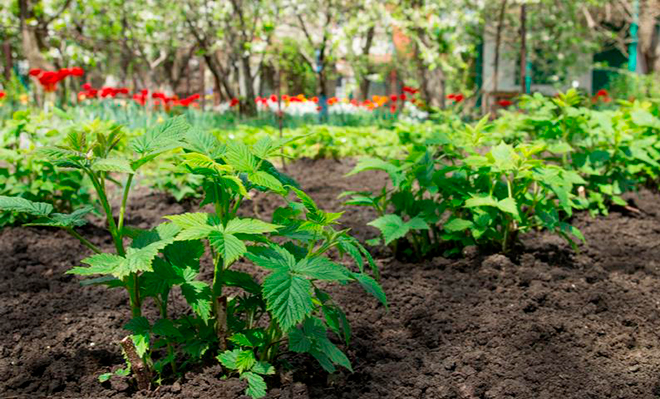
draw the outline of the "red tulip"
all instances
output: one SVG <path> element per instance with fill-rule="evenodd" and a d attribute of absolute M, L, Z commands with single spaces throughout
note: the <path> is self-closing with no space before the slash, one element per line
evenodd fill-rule
<path fill-rule="evenodd" d="M 277 96 L 273 94 L 273 95 L 270 96 L 270 101 L 274 103 L 278 101 L 278 100 Z M 281 97 L 284 99 L 284 96 Z"/>
<path fill-rule="evenodd" d="M 397 109 L 396 105 L 395 104 L 391 104 L 390 108 L 390 112 L 393 113 L 395 113 Z"/>
<path fill-rule="evenodd" d="M 86 90 L 91 90 L 92 88 L 91 84 L 88 83 L 84 83 L 82 86 L 83 89 Z"/>
<path fill-rule="evenodd" d="M 140 93 L 141 93 L 142 96 L 145 96 L 150 92 L 146 89 L 142 89 Z"/>
<path fill-rule="evenodd" d="M 80 77 L 84 75 L 84 69 L 79 67 L 74 67 L 70 69 L 70 74 L 73 76 Z"/>
<path fill-rule="evenodd" d="M 29 71 L 29 75 L 35 77 L 39 76 L 42 72 L 42 70 L 38 68 L 34 68 Z"/>
<path fill-rule="evenodd" d="M 4 98 L 6 95 L 6 93 L 2 91 L 0 91 L 0 99 Z"/>
<path fill-rule="evenodd" d="M 318 97 L 312 97 L 311 101 L 315 103 L 318 103 L 319 101 Z"/>
<path fill-rule="evenodd" d="M 239 100 L 236 98 L 232 98 L 231 102 L 230 103 L 230 107 L 234 107 L 238 105 L 239 104 Z"/>
<path fill-rule="evenodd" d="M 513 103 L 512 101 L 503 99 L 498 101 L 498 105 L 500 105 L 502 107 L 508 107 L 512 105 Z"/>
<path fill-rule="evenodd" d="M 407 99 L 407 98 L 406 94 L 401 94 L 399 98 L 402 100 L 400 101 L 406 101 Z"/>
<path fill-rule="evenodd" d="M 456 96 L 456 95 L 452 93 L 446 96 L 446 98 L 450 100 L 454 100 Z"/>
<path fill-rule="evenodd" d="M 600 89 L 596 94 L 596 97 L 609 97 L 608 91 L 604 89 Z"/>
<path fill-rule="evenodd" d="M 456 94 L 454 97 L 454 101 L 457 103 L 459 103 L 463 101 L 464 99 L 464 95 L 462 94 Z"/>
<path fill-rule="evenodd" d="M 390 100 L 393 102 L 396 102 L 398 98 L 397 95 L 394 94 L 390 96 Z"/>

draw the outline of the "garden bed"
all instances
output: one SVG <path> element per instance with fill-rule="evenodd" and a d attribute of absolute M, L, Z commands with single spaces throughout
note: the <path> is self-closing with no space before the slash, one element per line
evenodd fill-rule
<path fill-rule="evenodd" d="M 327 376 L 313 359 L 300 355 L 284 357 L 294 370 L 271 381 L 270 398 L 652 398 L 660 395 L 660 195 L 644 191 L 629 198 L 642 213 L 614 210 L 608 217 L 594 219 L 582 213 L 572 222 L 582 230 L 589 244 L 575 255 L 561 238 L 547 234 L 531 234 L 523 238 L 524 247 L 511 260 L 501 255 L 482 255 L 468 249 L 463 259 L 436 258 L 416 265 L 394 261 L 383 249 L 375 252 L 382 271 L 382 283 L 390 304 L 389 312 L 355 285 L 332 290 L 334 297 L 345 308 L 354 331 L 348 354 L 356 373 L 343 371 Z M 237 379 L 223 380 L 219 364 L 188 373 L 182 381 L 168 382 L 152 394 L 135 393 L 126 381 L 116 377 L 101 385 L 97 376 L 124 363 L 117 342 L 128 333 L 121 328 L 128 320 L 126 293 L 99 287 L 80 287 L 76 277 L 63 274 L 89 252 L 66 232 L 14 227 L 0 233 L 0 398 L 70 397 L 74 398 L 127 397 L 196 398 L 239 398 L 243 393 L 245 384 Z M 335 197 L 345 190 L 377 189 L 387 180 L 383 173 L 366 173 L 343 179 L 353 165 L 352 161 L 300 161 L 288 167 L 288 171 L 324 210 L 338 210 L 342 202 Z M 164 196 L 138 190 L 131 201 L 128 224 L 143 227 L 155 225 L 160 215 L 181 213 L 189 209 Z M 359 239 L 373 238 L 378 232 L 365 224 L 375 217 L 370 210 L 350 207 L 342 219 Z M 94 243 L 108 250 L 113 245 L 102 230 L 92 225 L 83 229 Z M 276 205 L 265 198 L 245 207 L 266 214 Z M 175 296 L 172 303 L 173 312 L 185 310 L 183 299 Z"/>

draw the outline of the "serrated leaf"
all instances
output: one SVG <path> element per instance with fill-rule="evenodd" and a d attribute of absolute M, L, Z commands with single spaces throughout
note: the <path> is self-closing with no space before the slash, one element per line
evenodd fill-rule
<path fill-rule="evenodd" d="M 241 353 L 241 349 L 235 349 L 233 350 L 227 350 L 216 357 L 219 362 L 225 367 L 232 370 L 236 370 L 237 368 L 236 360 L 237 360 L 239 354 Z"/>
<path fill-rule="evenodd" d="M 212 215 L 205 213 L 185 213 L 187 214 L 165 216 L 165 218 L 172 221 L 175 225 L 179 226 L 182 230 L 178 235 L 176 239 L 181 241 L 192 240 L 197 240 L 207 238 L 211 232 L 219 230 L 216 227 L 211 225 Z"/>
<path fill-rule="evenodd" d="M 423 219 L 416 217 L 406 222 L 403 221 L 400 216 L 393 214 L 389 214 L 380 217 L 367 224 L 377 228 L 381 231 L 386 245 L 393 241 L 405 236 L 410 230 L 416 230 L 429 229 L 428 224 Z"/>
<path fill-rule="evenodd" d="M 334 365 L 327 355 L 321 351 L 313 347 L 309 352 L 319 363 L 324 370 L 329 373 L 333 374 L 336 370 Z"/>
<path fill-rule="evenodd" d="M 367 224 L 369 225 L 378 228 L 383 236 L 386 245 L 397 239 L 406 235 L 409 229 L 405 227 L 404 223 L 400 216 L 391 214 L 380 217 Z"/>
<path fill-rule="evenodd" d="M 246 273 L 232 270 L 225 270 L 222 274 L 222 283 L 227 286 L 239 287 L 243 289 L 247 292 L 254 294 L 260 294 L 261 290 L 261 286 L 256 282 L 252 276 Z"/>
<path fill-rule="evenodd" d="M 463 231 L 472 227 L 474 222 L 458 218 L 456 218 L 451 220 L 443 225 L 444 230 L 449 233 L 453 233 Z"/>
<path fill-rule="evenodd" d="M 120 267 L 112 274 L 121 279 L 132 273 L 143 272 L 148 272 L 153 270 L 152 265 L 153 259 L 158 255 L 159 251 L 174 241 L 173 239 L 164 239 L 138 249 L 131 247 L 127 248 L 126 256 Z"/>
<path fill-rule="evenodd" d="M 176 327 L 172 321 L 168 319 L 158 319 L 152 329 L 152 333 L 166 337 L 173 338 L 183 338 L 182 334 Z"/>
<path fill-rule="evenodd" d="M 273 145 L 273 140 L 269 136 L 265 136 L 252 146 L 252 152 L 258 157 L 263 159 L 268 158 L 271 149 Z"/>
<path fill-rule="evenodd" d="M 350 361 L 344 353 L 326 337 L 324 339 L 320 340 L 318 345 L 320 350 L 329 358 L 332 363 L 337 364 L 353 372 L 352 366 Z"/>
<path fill-rule="evenodd" d="M 257 158 L 251 153 L 249 149 L 244 143 L 237 141 L 232 141 L 227 144 L 226 151 L 223 157 L 227 163 L 237 170 L 243 172 L 252 172 L 256 170 L 258 165 Z"/>
<path fill-rule="evenodd" d="M 249 372 L 245 372 L 241 374 L 240 378 L 246 380 L 248 383 L 248 387 L 244 393 L 254 399 L 262 398 L 262 397 L 266 396 L 266 392 L 267 386 L 264 379 L 259 375 L 255 373 Z"/>
<path fill-rule="evenodd" d="M 377 158 L 364 158 L 359 160 L 356 166 L 348 173 L 344 176 L 351 176 L 364 171 L 369 170 L 380 170 L 384 171 L 388 173 L 392 181 L 394 186 L 397 187 L 400 185 L 403 178 L 400 168 L 392 164 Z"/>
<path fill-rule="evenodd" d="M 287 192 L 281 182 L 275 177 L 266 172 L 262 171 L 256 171 L 258 172 L 248 173 L 248 180 L 257 186 L 261 186 L 274 191 L 278 193 L 284 194 Z"/>
<path fill-rule="evenodd" d="M 274 367 L 267 362 L 263 361 L 257 361 L 251 369 L 252 372 L 263 375 L 272 375 L 276 373 L 276 371 Z"/>
<path fill-rule="evenodd" d="M 250 198 L 249 194 L 246 189 L 241 179 L 235 176 L 225 175 L 220 178 L 221 181 L 230 188 L 233 192 L 237 193 L 246 198 Z"/>
<path fill-rule="evenodd" d="M 178 116 L 167 120 L 161 124 L 155 127 L 150 129 L 143 135 L 134 140 L 131 144 L 131 148 L 136 152 L 143 155 L 147 155 L 158 154 L 175 148 L 180 146 L 185 134 L 190 127 L 184 116 Z"/>
<path fill-rule="evenodd" d="M 223 263 L 225 268 L 244 255 L 247 251 L 245 244 L 234 235 L 215 231 L 209 235 L 209 243 L 219 252 L 223 259 Z"/>
<path fill-rule="evenodd" d="M 238 354 L 235 360 L 236 368 L 241 374 L 244 371 L 249 370 L 253 367 L 256 362 L 256 359 L 253 350 L 241 350 Z"/>
<path fill-rule="evenodd" d="M 53 206 L 47 203 L 37 202 L 30 201 L 26 199 L 18 197 L 0 196 L 0 210 L 4 211 L 24 213 L 36 216 L 46 217 L 53 211 Z"/>
<path fill-rule="evenodd" d="M 100 274 L 104 275 L 115 274 L 116 269 L 120 268 L 125 259 L 117 255 L 106 253 L 100 253 L 102 254 L 97 254 L 84 259 L 81 262 L 90 266 L 91 267 L 75 267 L 67 271 L 66 274 L 73 274 L 82 276 L 89 275 L 95 275 Z"/>
<path fill-rule="evenodd" d="M 516 202 L 514 198 L 508 197 L 499 201 L 497 204 L 497 208 L 504 212 L 513 215 L 518 221 L 520 218 Z"/>
<path fill-rule="evenodd" d="M 200 153 L 205 155 L 212 159 L 215 159 L 221 156 L 224 150 L 223 146 L 214 135 L 204 130 L 195 127 L 188 130 L 185 136 L 184 148 L 191 151 Z"/>
<path fill-rule="evenodd" d="M 289 345 L 289 350 L 294 352 L 301 353 L 309 352 L 312 346 L 312 342 L 304 333 L 302 329 L 297 328 L 290 331 L 288 335 Z"/>
<path fill-rule="evenodd" d="M 109 172 L 116 172 L 133 174 L 135 172 L 132 167 L 130 162 L 124 158 L 102 158 L 94 161 L 92 165 L 92 170 L 96 171 Z"/>
<path fill-rule="evenodd" d="M 491 196 L 485 195 L 483 196 L 479 196 L 470 198 L 465 201 L 465 207 L 475 207 L 486 206 L 497 207 L 498 203 L 497 199 Z"/>
<path fill-rule="evenodd" d="M 237 218 L 229 221 L 224 231 L 225 233 L 232 234 L 262 234 L 276 231 L 280 226 L 264 222 L 258 219 L 244 218 Z"/>
<path fill-rule="evenodd" d="M 184 297 L 195 313 L 206 322 L 210 319 L 212 306 L 211 301 L 211 290 L 208 284 L 200 281 L 189 281 L 181 285 L 181 290 Z"/>
<path fill-rule="evenodd" d="M 209 219 L 211 215 L 207 213 L 186 213 L 179 215 L 169 215 L 164 217 L 184 229 L 192 227 L 207 226 Z"/>
<path fill-rule="evenodd" d="M 256 346 L 254 342 L 245 334 L 241 333 L 239 333 L 232 335 L 228 340 L 239 346 L 252 348 Z"/>
<path fill-rule="evenodd" d="M 326 321 L 326 323 L 335 334 L 340 337 L 343 337 L 347 345 L 350 343 L 351 334 L 351 330 L 350 325 L 344 312 L 340 308 L 336 306 L 331 306 L 325 305 L 321 308 Z"/>
<path fill-rule="evenodd" d="M 294 273 L 313 279 L 335 281 L 346 281 L 350 279 L 349 275 L 350 273 L 345 267 L 332 262 L 324 257 L 317 257 L 313 258 L 304 258 L 291 269 Z"/>
<path fill-rule="evenodd" d="M 292 190 L 300 200 L 309 213 L 315 214 L 319 212 L 319 209 L 314 201 L 305 193 L 301 190 L 295 187 L 291 186 L 287 186 L 287 188 Z"/>
<path fill-rule="evenodd" d="M 308 280 L 302 277 L 290 274 L 288 271 L 277 271 L 268 276 L 263 283 L 263 293 L 267 304 L 267 308 L 275 318 L 283 330 L 287 331 L 299 323 L 313 311 L 312 298 L 310 293 L 312 286 Z"/>
<path fill-rule="evenodd" d="M 266 251 L 258 255 L 254 253 L 249 253 L 245 256 L 257 265 L 265 268 L 274 270 L 283 269 L 288 270 L 296 265 L 296 259 L 291 253 L 284 248 L 274 245 L 270 245 L 272 246 Z"/>
<path fill-rule="evenodd" d="M 494 147 L 493 147 L 488 155 L 493 162 L 494 169 L 498 171 L 507 171 L 511 170 L 515 168 L 515 161 L 518 157 L 515 151 L 511 145 L 502 142 Z"/>
<path fill-rule="evenodd" d="M 87 222 L 84 217 L 95 209 L 91 205 L 86 207 L 82 208 L 75 211 L 70 214 L 54 213 L 45 218 L 42 218 L 32 223 L 25 224 L 25 226 L 45 226 L 66 228 L 84 226 Z"/>
<path fill-rule="evenodd" d="M 381 286 L 371 277 L 365 274 L 361 273 L 353 273 L 353 277 L 358 281 L 365 291 L 372 295 L 377 299 L 384 305 L 387 310 L 388 304 L 386 296 Z"/>
<path fill-rule="evenodd" d="M 123 328 L 135 334 L 144 334 L 150 332 L 151 328 L 149 320 L 142 316 L 138 316 L 140 317 L 135 317 L 130 320 Z"/>
<path fill-rule="evenodd" d="M 220 173 L 224 173 L 228 172 L 232 170 L 231 166 L 224 164 L 220 164 L 206 155 L 198 153 L 189 153 L 182 155 L 184 160 L 183 164 L 188 166 L 194 169 L 210 169 L 216 172 Z"/>

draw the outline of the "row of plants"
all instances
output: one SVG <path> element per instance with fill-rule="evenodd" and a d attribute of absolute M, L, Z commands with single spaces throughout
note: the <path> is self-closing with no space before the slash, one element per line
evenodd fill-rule
<path fill-rule="evenodd" d="M 0 196 L 0 210 L 30 215 L 30 225 L 62 228 L 78 239 L 95 254 L 80 261 L 87 266 L 75 267 L 68 273 L 91 278 L 82 282 L 125 290 L 129 298 L 131 318 L 125 327 L 131 334 L 120 342 L 128 365 L 114 373 L 121 376 L 134 375 L 138 389 L 146 389 L 167 379 L 176 378 L 195 364 L 213 359 L 221 363 L 228 374 L 236 374 L 248 384 L 246 395 L 257 398 L 266 395 L 266 379 L 285 365 L 280 359 L 283 344 L 293 353 L 310 353 L 328 373 L 340 366 L 351 370 L 350 360 L 328 336 L 330 330 L 346 344 L 350 342 L 350 327 L 344 313 L 327 292 L 328 283 L 357 283 L 387 307 L 385 295 L 377 282 L 378 270 L 368 251 L 345 230 L 335 228 L 341 213 L 325 212 L 289 177 L 279 172 L 268 159 L 280 155 L 280 149 L 291 141 L 265 138 L 250 146 L 238 141 L 220 142 L 211 133 L 192 128 L 182 117 L 173 118 L 135 138 L 125 147 L 123 130 L 115 124 L 91 131 L 85 128 L 73 129 L 56 145 L 39 148 L 36 154 L 57 166 L 83 174 L 91 181 L 99 207 L 106 220 L 106 227 L 114 245 L 113 251 L 98 247 L 77 231 L 95 207 L 88 204 L 68 213 L 56 212 L 52 204 L 9 196 Z M 180 149 L 182 161 L 189 173 L 202 177 L 204 197 L 199 206 L 210 204 L 214 211 L 162 216 L 166 221 L 147 231 L 125 225 L 127 207 L 133 183 L 146 166 L 173 149 Z M 287 205 L 276 210 L 269 221 L 238 216 L 241 205 L 257 191 L 281 197 Z M 169 303 L 174 291 L 181 292 L 191 310 L 182 314 L 171 314 Z M 260 284 L 252 274 L 236 270 L 237 264 L 248 262 L 268 273 Z M 108 199 L 111 184 L 119 185 L 122 193 L 121 205 L 115 210 Z M 204 259 L 211 259 L 213 274 L 212 282 L 199 278 Z M 151 321 L 142 314 L 146 306 L 156 307 L 159 317 Z M 228 287 L 241 290 L 239 294 L 227 294 Z M 100 381 L 108 380 L 113 374 L 103 374 Z"/>
<path fill-rule="evenodd" d="M 348 131 L 322 126 L 285 132 L 280 139 L 278 131 L 243 128 L 229 132 L 213 131 L 190 125 L 183 115 L 144 130 L 126 129 L 112 122 L 80 123 L 67 113 L 57 115 L 72 122 L 63 132 L 46 128 L 53 120 L 24 113 L 5 123 L 4 134 L 17 166 L 10 164 L 7 170 L 20 170 L 28 158 L 52 167 L 51 180 L 75 192 L 64 211 L 56 202 L 64 200 L 62 186 L 36 201 L 18 190 L 0 195 L 0 209 L 11 215 L 22 214 L 29 225 L 64 228 L 95 253 L 69 272 L 92 277 L 83 284 L 100 284 L 125 290 L 129 298 L 131 317 L 125 328 L 132 334 L 121 342 L 128 366 L 115 374 L 133 375 L 140 390 L 176 377 L 200 362 L 219 361 L 228 374 L 235 374 L 248 382 L 248 396 L 263 397 L 270 376 L 285 367 L 281 354 L 285 343 L 289 351 L 309 353 L 330 373 L 340 366 L 351 369 L 350 361 L 328 335 L 329 331 L 348 345 L 351 331 L 345 315 L 326 290 L 327 284 L 356 282 L 387 307 L 386 296 L 378 284 L 378 270 L 366 247 L 337 226 L 341 214 L 322 211 L 291 178 L 280 172 L 272 161 L 318 147 L 338 151 L 331 156 L 350 156 L 346 149 L 352 145 L 379 157 L 361 159 L 350 175 L 378 169 L 389 174 L 390 182 L 378 192 L 346 192 L 348 205 L 373 207 L 379 216 L 369 224 L 380 230 L 381 236 L 367 244 L 389 246 L 397 257 L 412 259 L 455 254 L 470 245 L 507 253 L 515 249 L 521 233 L 544 228 L 565 238 L 576 250 L 585 237 L 569 222 L 576 210 L 605 215 L 612 206 L 630 207 L 621 195 L 645 185 L 656 187 L 660 170 L 660 107 L 654 101 L 619 102 L 617 107 L 594 110 L 589 99 L 572 90 L 556 97 L 528 96 L 519 99 L 520 112 L 508 111 L 494 121 L 486 117 L 473 125 L 451 117 L 434 124 L 399 125 L 389 133 L 396 136 L 396 151 L 380 153 L 368 130 L 341 141 Z M 187 191 L 214 211 L 164 216 L 165 222 L 148 231 L 124 225 L 131 188 L 165 170 L 169 179 L 165 189 Z M 270 220 L 238 217 L 241 205 L 257 191 L 282 198 L 286 205 L 276 210 Z M 115 249 L 106 252 L 78 233 L 90 211 L 103 215 Z M 176 290 L 182 294 L 191 309 L 184 314 L 172 314 L 168 303 Z M 268 271 L 261 283 L 253 275 L 237 269 L 242 263 Z M 122 200 L 118 209 L 113 209 L 107 195 L 119 188 Z M 155 320 L 142 316 L 145 306 L 154 306 L 160 315 Z M 212 281 L 199 278 L 204 265 L 212 265 Z M 25 153 L 21 140 L 29 140 L 34 148 Z M 23 181 L 39 180 L 34 172 Z M 73 175 L 73 183 L 62 183 Z M 34 145 L 36 137 L 44 146 Z"/>
<path fill-rule="evenodd" d="M 101 115 L 80 114 L 75 108 L 63 111 L 56 108 L 47 113 L 35 110 L 16 111 L 12 117 L 0 121 L 0 195 L 18 196 L 34 201 L 52 203 L 58 211 L 67 212 L 89 201 L 89 194 L 93 189 L 92 182 L 82 173 L 58 168 L 51 162 L 35 153 L 35 149 L 59 143 L 71 130 L 82 129 L 92 134 L 97 131 L 113 127 L 117 128 L 121 124 L 113 120 L 102 122 Z M 282 138 L 299 138 L 282 149 L 282 155 L 287 158 L 340 158 L 370 154 L 386 157 L 393 157 L 402 153 L 404 148 L 411 145 L 410 128 L 405 124 L 397 124 L 393 128 L 365 127 L 361 128 L 314 125 L 282 130 Z M 144 168 L 139 183 L 170 194 L 178 201 L 188 198 L 200 198 L 203 194 L 200 177 L 189 173 L 181 164 L 182 150 L 173 150 Z M 242 126 L 229 130 L 208 128 L 213 123 L 183 115 L 195 129 L 207 130 L 221 142 L 238 141 L 253 145 L 263 139 L 280 136 L 279 129 Z M 130 139 L 157 125 L 159 115 L 143 120 L 145 127 L 123 128 L 124 134 Z M 6 213 L 0 217 L 0 226 L 24 222 L 24 218 L 17 214 Z M 429 134 L 431 125 L 427 124 L 424 134 Z M 121 145 L 116 150 L 123 151 L 129 148 Z"/>
<path fill-rule="evenodd" d="M 575 210 L 588 210 L 592 215 L 607 214 L 612 206 L 630 207 L 621 195 L 644 186 L 657 187 L 660 170 L 660 124 L 658 103 L 620 101 L 617 109 L 596 110 L 588 106 L 589 100 L 573 89 L 554 98 L 537 95 L 520 98 L 521 112 L 505 112 L 502 117 L 490 122 L 487 117 L 473 125 L 465 124 L 459 129 L 440 129 L 426 139 L 413 138 L 418 144 L 402 159 L 367 158 L 361 160 L 350 174 L 376 169 L 389 173 L 390 183 L 378 192 L 346 192 L 347 204 L 374 208 L 380 217 L 369 223 L 381 232 L 379 241 L 391 247 L 397 256 L 417 258 L 460 252 L 464 246 L 475 245 L 507 252 L 514 248 L 521 233 L 536 229 L 547 229 L 563 237 L 577 250 L 577 242 L 585 240 L 581 232 L 569 222 Z"/>

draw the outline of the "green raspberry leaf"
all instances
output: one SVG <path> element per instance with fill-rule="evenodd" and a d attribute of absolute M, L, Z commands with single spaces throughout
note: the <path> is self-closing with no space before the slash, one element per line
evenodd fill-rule
<path fill-rule="evenodd" d="M 292 274 L 287 271 L 281 270 L 271 274 L 265 280 L 263 284 L 263 293 L 267 304 L 267 308 L 275 318 L 283 330 L 287 331 L 299 323 L 313 311 L 311 291 L 312 285 L 308 280 L 302 277 Z"/>

